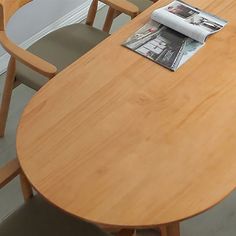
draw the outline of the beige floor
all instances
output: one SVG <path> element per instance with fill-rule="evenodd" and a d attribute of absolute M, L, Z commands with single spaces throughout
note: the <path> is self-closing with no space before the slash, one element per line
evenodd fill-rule
<path fill-rule="evenodd" d="M 181 236 L 236 236 L 236 192 L 234 192 L 221 203 L 205 213 L 181 223 Z M 20 86 L 14 91 L 7 126 L 5 138 L 0 139 L 0 165 L 13 158 L 16 156 L 15 145 L 15 136 L 18 120 L 24 107 L 35 92 L 24 86 Z M 0 191 L 0 221 L 15 209 L 21 205 L 23 201 L 20 193 L 20 189 L 18 179 L 17 179 Z M 114 23 L 113 31 L 117 30 L 122 25 L 128 21 L 128 18 L 122 16 Z M 104 13 L 104 8 L 100 13 L 96 25 L 100 27 L 102 25 L 101 20 Z M 157 234 L 152 231 L 147 231 L 141 235 L 152 236 Z M 0 95 L 2 94 L 3 82 L 3 76 L 0 76 Z M 207 199 L 207 192 L 206 197 Z"/>

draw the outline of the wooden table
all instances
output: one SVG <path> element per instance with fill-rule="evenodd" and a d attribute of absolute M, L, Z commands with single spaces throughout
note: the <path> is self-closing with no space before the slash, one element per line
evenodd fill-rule
<path fill-rule="evenodd" d="M 176 72 L 172 72 L 120 46 L 123 41 L 149 19 L 150 13 L 156 8 L 164 5 L 171 1 L 162 0 L 146 11 L 54 78 L 34 96 L 25 109 L 20 122 L 17 135 L 17 151 L 22 168 L 36 190 L 52 203 L 65 211 L 77 216 L 106 226 L 148 228 L 180 221 L 205 211 L 226 197 L 236 187 L 236 0 L 189 0 L 190 3 L 229 20 L 229 24 L 220 32 L 210 37 L 205 46 L 190 60 Z"/>

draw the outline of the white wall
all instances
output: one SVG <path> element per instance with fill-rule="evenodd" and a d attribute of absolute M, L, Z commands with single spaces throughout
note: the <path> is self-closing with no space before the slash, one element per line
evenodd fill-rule
<path fill-rule="evenodd" d="M 8 29 L 7 30 L 8 34 L 12 40 L 20 44 L 22 43 L 47 26 L 63 16 L 77 7 L 88 1 L 89 0 L 33 0 L 32 2 L 26 5 L 17 12 L 11 19 L 8 25 Z M 1 47 L 0 52 L 1 57 L 5 52 Z"/>

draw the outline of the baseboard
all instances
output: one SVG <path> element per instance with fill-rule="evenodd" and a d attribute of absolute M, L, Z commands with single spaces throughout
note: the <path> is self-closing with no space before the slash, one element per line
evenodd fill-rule
<path fill-rule="evenodd" d="M 86 18 L 88 11 L 90 5 L 92 0 L 88 0 L 80 6 L 76 8 L 73 10 L 46 27 L 42 30 L 31 37 L 19 45 L 19 46 L 23 48 L 27 48 L 35 42 L 53 30 L 60 28 L 67 25 L 82 21 Z M 0 74 L 2 74 L 6 71 L 8 62 L 10 57 L 8 53 L 6 53 L 1 56 L 0 57 Z M 101 9 L 104 5 L 103 3 L 99 3 L 98 8 L 99 9 Z"/>

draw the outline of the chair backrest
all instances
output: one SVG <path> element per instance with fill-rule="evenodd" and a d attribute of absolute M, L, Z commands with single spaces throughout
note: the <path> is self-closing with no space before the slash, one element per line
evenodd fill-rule
<path fill-rule="evenodd" d="M 11 55 L 11 59 L 9 65 L 11 65 L 11 69 L 8 65 L 8 68 L 10 68 L 12 72 L 11 74 L 14 74 L 15 68 L 15 61 L 17 60 L 34 70 L 49 78 L 50 78 L 54 77 L 57 71 L 57 68 L 44 60 L 40 58 L 21 48 L 9 39 L 5 31 L 7 24 L 9 20 L 14 14 L 20 8 L 28 3 L 32 2 L 34 0 L 0 0 L 0 43 L 3 48 Z"/>
<path fill-rule="evenodd" d="M 8 22 L 12 15 L 20 8 L 26 4 L 31 2 L 34 0 L 0 0 L 0 43 L 5 50 L 11 55 L 12 60 L 10 61 L 12 74 L 14 73 L 15 67 L 15 61 L 17 60 L 29 67 L 35 71 L 47 77 L 47 78 L 51 78 L 55 76 L 57 72 L 57 68 L 53 65 L 39 57 L 21 48 L 9 39 L 5 31 Z M 92 0 L 88 15 L 86 24 L 92 26 L 97 12 L 98 5 L 98 1 L 100 1 L 106 4 L 111 8 L 115 8 L 113 10 L 123 11 L 126 7 L 130 9 L 123 12 L 132 16 L 136 16 L 138 12 L 138 8 L 134 5 L 130 3 L 127 5 L 128 1 L 124 0 Z M 118 7 L 122 1 L 123 7 Z M 1 132 L 1 126 L 0 129 Z"/>
<path fill-rule="evenodd" d="M 98 8 L 98 2 L 101 2 L 108 5 L 112 3 L 112 1 L 100 0 L 92 0 L 88 13 L 86 20 L 86 24 L 92 26 L 94 22 L 95 18 Z"/>
<path fill-rule="evenodd" d="M 87 25 L 93 25 L 97 10 L 98 6 L 98 1 L 100 0 L 93 0 L 90 6 L 87 17 L 86 22 Z"/>
<path fill-rule="evenodd" d="M 26 4 L 32 1 L 33 0 L 0 0 L 0 30 L 3 31 L 5 30 L 7 23 L 13 14 L 20 8 Z"/>
<path fill-rule="evenodd" d="M 136 17 L 139 13 L 139 9 L 136 5 L 131 2 L 127 0 L 92 0 L 87 17 L 86 22 L 86 24 L 92 26 L 94 22 L 97 11 L 98 6 L 98 2 L 104 3 L 105 4 L 109 7 L 103 27 L 103 31 L 109 33 L 114 17 L 115 18 L 122 13 L 124 13 L 132 18 Z"/>

